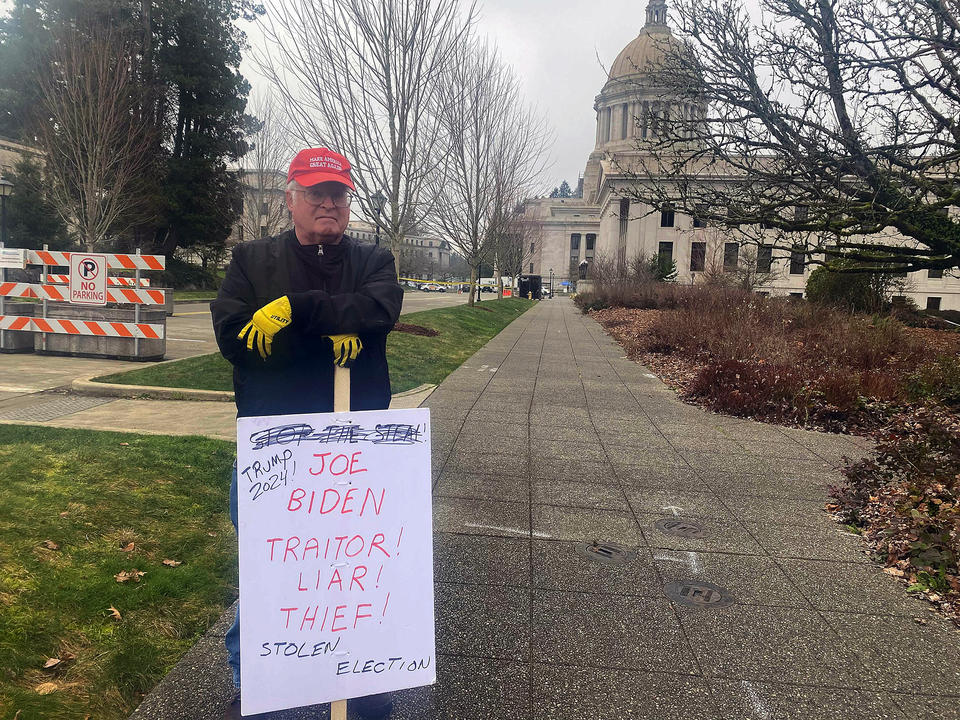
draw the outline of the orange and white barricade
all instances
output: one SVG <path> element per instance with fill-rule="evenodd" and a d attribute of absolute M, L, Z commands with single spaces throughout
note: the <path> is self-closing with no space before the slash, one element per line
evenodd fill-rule
<path fill-rule="evenodd" d="M 47 318 L 47 302 L 70 303 L 70 293 L 64 286 L 70 283 L 70 275 L 47 272 L 50 267 L 69 267 L 71 263 L 71 252 L 43 250 L 23 250 L 26 265 L 42 265 L 40 283 L 6 282 L 6 268 L 3 269 L 3 279 L 0 283 L 0 330 L 108 337 L 131 338 L 136 349 L 140 340 L 163 340 L 165 336 L 165 323 L 140 323 L 140 306 L 164 306 L 166 293 L 162 290 L 150 289 L 150 280 L 139 276 L 146 270 L 164 270 L 165 256 L 134 254 L 105 254 L 107 270 L 134 271 L 134 276 L 107 276 L 106 302 L 116 304 L 134 304 L 134 322 L 109 321 L 97 318 Z M 44 302 L 37 307 L 39 317 L 5 315 L 4 298 L 21 298 L 38 299 Z"/>

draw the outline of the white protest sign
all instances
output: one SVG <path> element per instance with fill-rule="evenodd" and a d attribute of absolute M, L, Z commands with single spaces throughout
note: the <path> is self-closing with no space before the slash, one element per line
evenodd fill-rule
<path fill-rule="evenodd" d="M 241 692 L 245 715 L 315 704 L 430 684 L 436 682 L 432 546 L 430 421 L 427 408 L 238 418 L 238 509 L 241 628 Z"/>
<path fill-rule="evenodd" d="M 107 301 L 106 291 L 107 285 L 107 258 L 105 254 L 82 253 L 70 253 L 69 302 L 77 304 L 98 305 L 106 305 Z"/>

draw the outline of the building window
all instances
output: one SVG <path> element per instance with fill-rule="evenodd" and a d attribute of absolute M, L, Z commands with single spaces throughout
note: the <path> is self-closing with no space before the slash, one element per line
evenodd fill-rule
<path fill-rule="evenodd" d="M 594 250 L 595 246 L 596 234 L 586 234 L 586 249 L 588 252 Z"/>
<path fill-rule="evenodd" d="M 695 215 L 693 218 L 693 228 L 703 228 L 707 227 L 707 221 Z"/>
<path fill-rule="evenodd" d="M 243 243 L 244 239 L 244 229 L 242 225 L 240 225 L 239 228 L 239 242 Z"/>
<path fill-rule="evenodd" d="M 534 271 L 534 265 L 535 264 L 531 263 L 529 265 L 529 273 L 533 273 Z"/>
<path fill-rule="evenodd" d="M 757 250 L 757 273 L 770 273 L 772 266 L 772 246 L 766 245 L 760 245 Z"/>
<path fill-rule="evenodd" d="M 800 275 L 804 274 L 805 262 L 805 254 L 802 247 L 796 246 L 791 250 L 789 271 L 791 275 Z"/>
<path fill-rule="evenodd" d="M 260 238 L 264 238 L 268 237 L 268 230 L 266 226 L 261 226 L 260 229 Z"/>
<path fill-rule="evenodd" d="M 674 227 L 675 221 L 675 213 L 673 209 L 668 206 L 661 211 L 661 216 L 660 227 L 668 228 L 669 227 Z"/>
<path fill-rule="evenodd" d="M 926 310 L 933 311 L 939 311 L 941 304 L 941 297 L 928 297 L 926 301 Z"/>
<path fill-rule="evenodd" d="M 807 222 L 809 215 L 809 207 L 804 205 L 800 205 L 795 207 L 794 218 L 795 222 Z"/>
<path fill-rule="evenodd" d="M 723 272 L 732 272 L 737 270 L 739 259 L 739 243 L 733 242 L 724 243 L 723 268 Z"/>
<path fill-rule="evenodd" d="M 801 292 L 793 292 L 789 293 L 789 298 L 802 299 L 803 297 L 803 293 Z"/>
<path fill-rule="evenodd" d="M 269 203 L 267 202 L 262 202 L 260 208 L 260 215 L 268 215 L 270 211 L 269 210 Z"/>
<path fill-rule="evenodd" d="M 704 271 L 705 267 L 706 247 L 706 242 L 693 242 L 691 246 L 690 272 Z"/>
<path fill-rule="evenodd" d="M 660 242 L 658 246 L 658 260 L 662 263 L 670 263 L 673 259 L 673 242 Z"/>
<path fill-rule="evenodd" d="M 929 269 L 928 272 L 928 279 L 943 279 L 943 269 Z"/>
<path fill-rule="evenodd" d="M 535 244 L 536 243 L 532 242 L 530 244 L 530 251 L 529 249 L 530 254 L 533 254 L 535 251 Z"/>
<path fill-rule="evenodd" d="M 625 102 L 622 106 L 621 117 L 621 138 L 625 140 L 628 136 L 628 124 L 629 106 Z"/>
<path fill-rule="evenodd" d="M 570 237 L 570 246 L 571 254 L 573 254 L 573 251 L 579 251 L 581 235 L 578 233 L 573 233 Z"/>

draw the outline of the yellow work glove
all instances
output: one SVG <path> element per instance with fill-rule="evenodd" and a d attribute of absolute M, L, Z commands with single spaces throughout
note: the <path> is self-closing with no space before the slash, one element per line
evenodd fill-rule
<path fill-rule="evenodd" d="M 247 349 L 253 351 L 255 343 L 260 356 L 264 359 L 271 354 L 272 343 L 274 335 L 292 322 L 290 302 L 285 295 L 260 308 L 237 336 L 241 340 L 246 339 Z"/>
<path fill-rule="evenodd" d="M 341 367 L 350 367 L 362 349 L 362 344 L 359 338 L 356 334 L 338 334 L 328 336 L 333 343 L 334 362 Z"/>

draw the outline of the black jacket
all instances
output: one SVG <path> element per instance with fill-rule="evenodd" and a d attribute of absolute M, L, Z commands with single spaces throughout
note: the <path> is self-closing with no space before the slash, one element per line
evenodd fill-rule
<path fill-rule="evenodd" d="M 324 335 L 356 332 L 364 345 L 351 371 L 351 410 L 387 409 L 391 394 L 386 355 L 386 336 L 399 317 L 403 292 L 397 281 L 394 257 L 388 250 L 344 236 L 341 241 L 343 262 L 339 285 L 332 293 L 314 276 L 306 271 L 296 249 L 293 229 L 274 237 L 256 240 L 236 246 L 216 300 L 211 305 L 215 333 L 222 355 L 232 363 L 235 394 L 239 417 L 333 411 L 333 345 Z M 271 355 L 264 360 L 236 337 L 257 310 L 284 294 L 291 300 L 292 323 L 274 336 Z"/>

